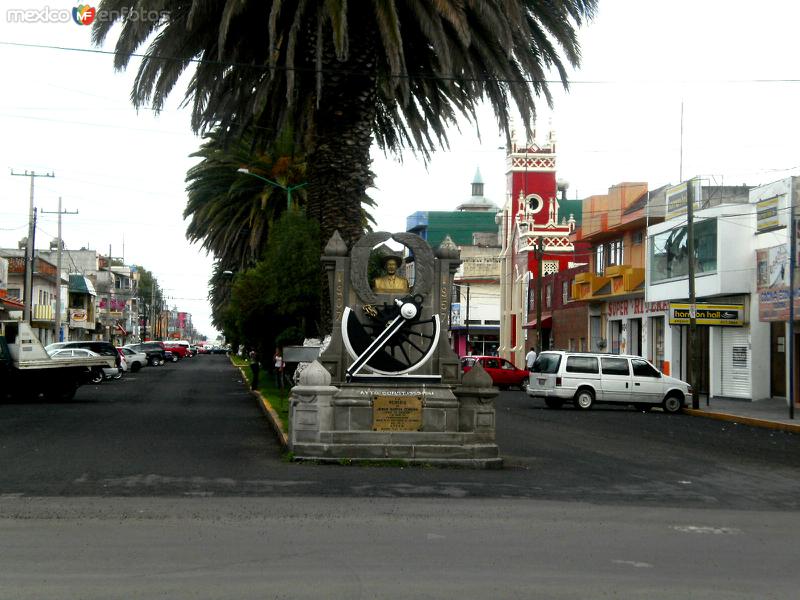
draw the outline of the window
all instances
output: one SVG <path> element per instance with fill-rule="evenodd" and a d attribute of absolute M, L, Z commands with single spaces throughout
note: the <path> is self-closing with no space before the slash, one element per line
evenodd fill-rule
<path fill-rule="evenodd" d="M 549 308 L 551 307 L 552 301 L 552 284 L 548 284 L 546 287 L 546 291 L 545 306 Z"/>
<path fill-rule="evenodd" d="M 567 304 L 571 298 L 571 281 L 563 281 L 562 284 L 562 304 Z"/>
<path fill-rule="evenodd" d="M 630 372 L 627 359 L 623 358 L 613 358 L 601 357 L 602 374 L 617 375 L 622 375 L 626 376 L 630 375 Z"/>
<path fill-rule="evenodd" d="M 8 296 L 16 298 L 21 298 L 21 289 L 19 288 L 8 288 L 7 292 Z"/>
<path fill-rule="evenodd" d="M 643 243 L 644 237 L 644 233 L 641 229 L 637 231 L 633 232 L 632 239 L 632 244 L 635 245 L 640 245 Z"/>
<path fill-rule="evenodd" d="M 619 239 L 609 243 L 608 248 L 607 265 L 620 265 L 624 264 L 623 240 Z"/>
<path fill-rule="evenodd" d="M 501 359 L 501 368 L 505 370 L 509 370 L 513 371 L 516 370 L 513 364 L 508 361 L 504 359 Z"/>
<path fill-rule="evenodd" d="M 651 281 L 656 282 L 670 279 L 687 277 L 688 271 L 687 229 L 685 225 L 653 236 L 650 251 L 650 259 Z M 705 219 L 697 222 L 694 226 L 695 255 L 694 260 L 696 274 L 710 273 L 717 271 L 717 219 Z"/>
<path fill-rule="evenodd" d="M 566 371 L 572 373 L 599 373 L 597 358 L 592 356 L 567 356 Z"/>
<path fill-rule="evenodd" d="M 499 359 L 485 359 L 484 364 L 485 368 L 489 368 L 498 369 L 500 368 Z"/>
<path fill-rule="evenodd" d="M 605 247 L 602 243 L 596 247 L 595 252 L 595 270 L 596 274 L 601 275 L 604 273 L 605 266 L 605 262 L 604 253 Z"/>
<path fill-rule="evenodd" d="M 656 378 L 660 377 L 660 374 L 654 367 L 644 360 L 640 359 L 632 359 L 631 361 L 633 368 L 633 372 L 635 376 L 651 377 Z"/>
<path fill-rule="evenodd" d="M 561 354 L 543 353 L 537 357 L 531 372 L 550 374 L 554 374 L 558 372 L 561 359 Z"/>

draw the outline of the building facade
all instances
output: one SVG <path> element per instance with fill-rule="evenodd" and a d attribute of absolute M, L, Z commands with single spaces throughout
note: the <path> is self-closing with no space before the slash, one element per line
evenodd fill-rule
<path fill-rule="evenodd" d="M 524 364 L 524 357 L 528 347 L 537 345 L 529 334 L 536 329 L 536 324 L 526 320 L 528 296 L 531 281 L 578 265 L 574 259 L 575 246 L 569 236 L 580 223 L 580 202 L 559 198 L 559 187 L 556 177 L 556 146 L 555 137 L 552 131 L 542 146 L 532 142 L 520 144 L 513 135 L 506 159 L 506 200 L 503 210 L 498 215 L 501 239 L 500 343 L 499 354 L 519 367 Z"/>

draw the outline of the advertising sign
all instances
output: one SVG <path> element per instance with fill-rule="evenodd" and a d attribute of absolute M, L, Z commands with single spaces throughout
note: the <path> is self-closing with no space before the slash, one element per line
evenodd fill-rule
<path fill-rule="evenodd" d="M 771 198 L 762 200 L 757 203 L 757 233 L 761 233 L 775 229 L 781 226 L 779 214 L 779 207 L 782 196 L 778 196 Z"/>
<path fill-rule="evenodd" d="M 693 305 L 686 303 L 674 303 L 670 302 L 669 319 L 670 324 L 688 325 L 694 308 L 696 325 L 719 326 L 742 326 L 744 322 L 744 305 L 698 304 Z"/>
<path fill-rule="evenodd" d="M 787 321 L 789 317 L 789 274 L 790 266 L 788 243 L 762 250 L 757 250 L 756 256 L 757 268 L 757 289 L 759 300 L 759 321 Z M 800 290 L 795 289 L 795 311 L 800 311 Z"/>
<path fill-rule="evenodd" d="M 684 182 L 670 188 L 666 193 L 666 220 L 686 214 L 687 210 L 688 192 L 688 185 L 694 185 L 694 209 L 698 210 L 701 206 L 702 192 L 700 180 L 691 180 L 693 181 Z"/>

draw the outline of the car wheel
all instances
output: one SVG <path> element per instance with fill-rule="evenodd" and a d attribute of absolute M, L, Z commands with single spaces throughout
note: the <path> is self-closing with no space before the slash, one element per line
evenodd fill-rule
<path fill-rule="evenodd" d="M 99 369 L 92 369 L 90 378 L 90 382 L 94 384 L 98 384 L 102 382 L 104 378 L 103 370 Z"/>
<path fill-rule="evenodd" d="M 173 355 L 172 360 L 173 363 L 177 363 L 179 359 L 180 358 L 176 355 Z"/>
<path fill-rule="evenodd" d="M 526 391 L 528 379 L 527 378 L 523 378 L 519 383 L 519 387 L 522 392 Z"/>
<path fill-rule="evenodd" d="M 148 360 L 151 366 L 158 366 L 158 359 L 156 356 L 152 356 L 148 358 Z"/>
<path fill-rule="evenodd" d="M 548 408 L 554 409 L 558 409 L 562 408 L 563 404 L 563 400 L 554 398 L 546 398 L 545 403 Z"/>
<path fill-rule="evenodd" d="M 584 388 L 578 391 L 574 399 L 574 403 L 577 408 L 583 410 L 589 410 L 593 406 L 594 400 L 594 394 L 590 389 Z"/>
<path fill-rule="evenodd" d="M 651 410 L 652 406 L 651 404 L 643 403 L 637 403 L 635 404 L 634 405 L 635 409 L 642 412 L 648 412 Z"/>
<path fill-rule="evenodd" d="M 662 404 L 663 410 L 667 413 L 672 414 L 680 412 L 683 406 L 683 400 L 678 396 L 673 394 L 669 394 L 664 400 Z"/>
<path fill-rule="evenodd" d="M 139 371 L 141 369 L 142 365 L 138 362 L 134 362 L 131 366 L 131 372 L 135 373 Z"/>
<path fill-rule="evenodd" d="M 115 380 L 118 380 L 122 378 L 123 376 L 123 372 L 121 368 L 118 368 L 118 370 L 116 374 L 111 377 Z"/>

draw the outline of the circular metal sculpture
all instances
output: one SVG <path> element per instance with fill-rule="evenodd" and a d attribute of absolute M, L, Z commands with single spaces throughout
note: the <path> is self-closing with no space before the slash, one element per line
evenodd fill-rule
<path fill-rule="evenodd" d="M 359 299 L 365 303 L 344 307 L 341 330 L 344 346 L 353 360 L 346 374 L 347 382 L 363 370 L 379 375 L 396 376 L 411 373 L 427 362 L 436 351 L 440 333 L 440 316 L 429 309 L 426 315 L 425 302 L 433 284 L 433 253 L 425 241 L 413 234 L 377 232 L 363 236 L 354 246 L 351 253 L 355 267 L 351 270 L 351 284 Z M 411 250 L 415 263 L 415 279 L 409 293 L 396 296 L 392 294 L 377 293 L 370 287 L 367 274 L 369 256 L 375 246 L 390 239 L 402 243 Z"/>

